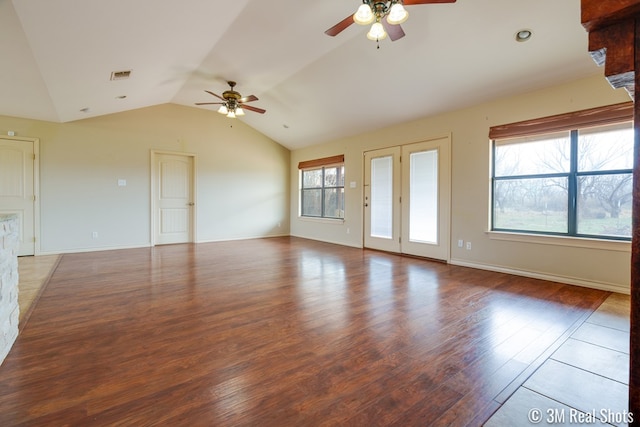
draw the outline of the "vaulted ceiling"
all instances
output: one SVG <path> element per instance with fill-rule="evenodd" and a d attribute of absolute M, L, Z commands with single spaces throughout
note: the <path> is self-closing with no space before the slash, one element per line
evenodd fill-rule
<path fill-rule="evenodd" d="M 196 107 L 195 102 L 217 101 L 203 90 L 220 94 L 228 88 L 227 80 L 238 81 L 236 89 L 244 95 L 254 94 L 260 99 L 250 104 L 268 110 L 264 115 L 248 112 L 241 120 L 290 149 L 306 146 L 472 105 L 497 98 L 601 73 L 587 52 L 587 34 L 580 24 L 580 0 L 459 0 L 455 3 L 407 6 L 410 17 L 402 26 L 407 36 L 397 41 L 382 40 L 379 48 L 365 36 L 368 29 L 354 24 L 334 38 L 323 32 L 356 10 L 360 0 L 179 0 L 0 0 L 0 114 L 56 122 L 67 122 L 170 102 L 215 112 L 215 106 Z M 525 28 L 534 31 L 531 39 L 523 44 L 513 40 L 516 32 Z M 130 79 L 110 81 L 111 71 L 131 70 Z"/>

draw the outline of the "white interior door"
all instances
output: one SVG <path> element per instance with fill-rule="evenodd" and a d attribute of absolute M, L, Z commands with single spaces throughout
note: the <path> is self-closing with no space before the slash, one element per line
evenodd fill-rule
<path fill-rule="evenodd" d="M 400 146 L 372 151 L 365 153 L 364 207 L 364 223 L 365 227 L 364 240 L 365 247 L 375 249 L 394 252 L 400 252 L 400 205 L 401 189 Z"/>
<path fill-rule="evenodd" d="M 154 211 L 155 244 L 162 244 L 185 243 L 193 241 L 193 234 L 195 218 L 194 183 L 194 156 L 178 154 L 154 153 L 154 180 L 155 184 Z"/>
<path fill-rule="evenodd" d="M 397 147 L 365 152 L 364 209 L 364 246 L 368 248 L 415 255 L 448 261 L 450 254 L 450 137 L 444 137 L 424 142 Z"/>
<path fill-rule="evenodd" d="M 32 139 L 28 140 L 5 138 L 0 138 L 0 214 L 16 214 L 19 222 L 19 256 L 34 255 L 36 246 L 36 195 L 37 189 L 36 170 L 36 160 L 37 140 Z"/>
<path fill-rule="evenodd" d="M 448 260 L 450 252 L 450 150 L 449 137 L 413 144 L 402 146 L 402 223 L 401 232 L 402 252 L 409 254 L 443 260 Z"/>

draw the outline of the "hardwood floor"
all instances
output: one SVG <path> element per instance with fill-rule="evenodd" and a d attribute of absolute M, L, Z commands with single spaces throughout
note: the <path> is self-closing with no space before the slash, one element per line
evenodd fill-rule
<path fill-rule="evenodd" d="M 329 425 L 480 426 L 577 330 L 611 293 L 294 238 L 273 238 L 208 244 L 159 246 L 151 248 L 64 255 L 5 362 L 0 366 L 0 426 L 79 425 L 192 425 L 250 426 Z"/>

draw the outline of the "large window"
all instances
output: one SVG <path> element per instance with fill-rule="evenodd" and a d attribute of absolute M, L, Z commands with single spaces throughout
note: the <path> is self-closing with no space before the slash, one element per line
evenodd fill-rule
<path fill-rule="evenodd" d="M 575 128 L 551 133 L 493 139 L 492 198 L 492 230 L 550 234 L 628 240 L 631 236 L 631 217 L 633 150 L 634 140 L 632 123 L 628 121 L 603 125 L 589 126 L 574 123 Z"/>
<path fill-rule="evenodd" d="M 300 172 L 300 212 L 301 216 L 310 217 L 340 219 L 344 219 L 344 160 L 342 155 L 328 158 L 320 159 L 305 162 L 301 162 L 299 166 Z"/>

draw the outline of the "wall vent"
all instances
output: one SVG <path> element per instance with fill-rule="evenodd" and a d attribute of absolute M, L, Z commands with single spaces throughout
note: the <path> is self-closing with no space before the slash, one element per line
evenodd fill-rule
<path fill-rule="evenodd" d="M 130 78 L 131 70 L 125 70 L 123 71 L 112 71 L 110 80 L 114 81 L 115 80 L 122 80 Z"/>

